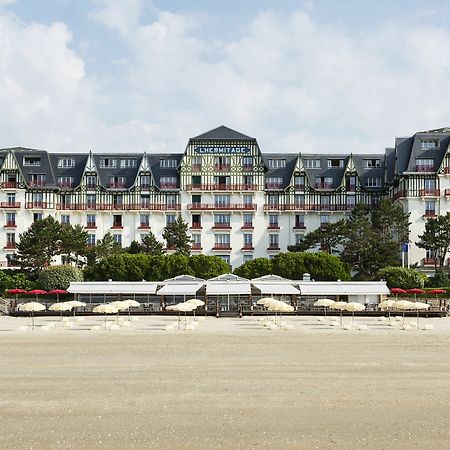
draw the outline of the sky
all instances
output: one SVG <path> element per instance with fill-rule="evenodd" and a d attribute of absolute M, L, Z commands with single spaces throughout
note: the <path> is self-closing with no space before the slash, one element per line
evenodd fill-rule
<path fill-rule="evenodd" d="M 395 137 L 407 136 L 419 131 L 450 126 L 450 38 L 450 0 L 379 0 L 375 2 L 364 0 L 227 0 L 0 0 L 0 148 L 21 146 L 57 152 L 183 152 L 189 138 L 223 124 L 258 139 L 262 152 L 327 153 L 384 153 L 385 148 L 394 145 Z"/>

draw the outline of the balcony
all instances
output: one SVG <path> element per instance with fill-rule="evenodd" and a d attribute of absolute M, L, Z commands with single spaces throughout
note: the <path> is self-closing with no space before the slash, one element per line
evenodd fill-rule
<path fill-rule="evenodd" d="M 45 187 L 46 185 L 46 181 L 44 180 L 30 180 L 29 183 L 28 182 L 30 188 L 35 188 Z"/>
<path fill-rule="evenodd" d="M 270 229 L 280 229 L 279 224 L 277 223 L 269 223 L 267 228 Z"/>
<path fill-rule="evenodd" d="M 231 226 L 230 223 L 214 223 L 214 227 L 213 225 L 212 229 L 227 230 L 231 230 Z"/>
<path fill-rule="evenodd" d="M 15 222 L 13 221 L 6 221 L 5 225 L 3 226 L 6 228 L 15 228 L 17 226 Z"/>
<path fill-rule="evenodd" d="M 192 164 L 191 167 L 191 171 L 195 172 L 199 172 L 202 171 L 202 165 L 200 164 Z"/>
<path fill-rule="evenodd" d="M 231 247 L 230 243 L 215 243 L 213 249 L 214 250 L 231 250 Z"/>
<path fill-rule="evenodd" d="M 406 197 L 406 192 L 403 190 L 396 192 L 393 197 L 393 201 L 397 200 L 397 199 Z"/>
<path fill-rule="evenodd" d="M 269 203 L 264 205 L 264 210 L 283 210 L 285 209 L 285 205 L 283 204 L 277 204 Z"/>
<path fill-rule="evenodd" d="M 416 165 L 415 169 L 417 173 L 418 172 L 435 172 L 435 168 L 434 165 Z"/>
<path fill-rule="evenodd" d="M 433 218 L 437 217 L 436 211 L 434 210 L 426 210 L 422 217 L 427 218 Z"/>
<path fill-rule="evenodd" d="M 306 229 L 306 227 L 304 223 L 296 223 L 293 227 L 294 230 Z"/>
<path fill-rule="evenodd" d="M 19 202 L 1 202 L 0 204 L 1 208 L 10 208 L 14 209 L 15 208 L 19 208 L 21 207 L 21 203 Z"/>
<path fill-rule="evenodd" d="M 7 242 L 4 247 L 4 249 L 11 250 L 17 249 L 16 248 L 16 243 L 14 242 Z"/>
<path fill-rule="evenodd" d="M 279 244 L 277 243 L 271 243 L 267 249 L 269 251 L 273 251 L 280 250 Z"/>
<path fill-rule="evenodd" d="M 314 183 L 314 188 L 317 189 L 329 190 L 333 189 L 333 183 L 325 182 Z"/>
<path fill-rule="evenodd" d="M 47 209 L 48 207 L 48 206 L 47 202 L 39 201 L 36 201 L 32 202 L 27 202 L 26 204 L 26 208 L 29 209 Z"/>
<path fill-rule="evenodd" d="M 271 190 L 276 190 L 283 189 L 283 183 L 268 182 L 266 183 L 265 184 L 265 188 Z"/>
<path fill-rule="evenodd" d="M 151 187 L 151 185 L 149 184 L 141 184 L 140 187 L 141 191 L 149 191 Z"/>
<path fill-rule="evenodd" d="M 295 190 L 299 190 L 303 191 L 305 187 L 303 184 L 295 184 L 294 187 Z"/>
<path fill-rule="evenodd" d="M 446 196 L 450 196 L 450 190 L 448 187 L 446 190 L 445 188 L 444 195 Z"/>
<path fill-rule="evenodd" d="M 130 204 L 114 203 L 110 204 L 100 203 L 73 203 L 71 204 L 57 204 L 56 207 L 57 209 L 70 210 L 101 210 L 105 211 L 112 210 L 144 210 L 167 211 L 180 210 L 182 205 L 178 204 L 172 204 L 136 203 Z"/>
<path fill-rule="evenodd" d="M 426 266 L 434 266 L 435 264 L 439 264 L 437 260 L 434 258 L 423 258 L 423 265 Z"/>
<path fill-rule="evenodd" d="M 253 230 L 254 228 L 252 222 L 244 222 L 242 226 L 241 225 L 241 229 L 246 230 Z"/>
<path fill-rule="evenodd" d="M 1 188 L 8 189 L 15 189 L 19 188 L 19 183 L 16 181 L 5 181 L 7 182 L 2 182 L 0 185 Z"/>
<path fill-rule="evenodd" d="M 96 229 L 97 227 L 95 222 L 88 222 L 85 227 L 87 229 Z"/>
<path fill-rule="evenodd" d="M 87 184 L 86 185 L 86 189 L 89 190 L 96 190 L 97 186 L 97 184 L 89 183 Z"/>
<path fill-rule="evenodd" d="M 256 210 L 256 204 L 212 204 L 196 203 L 192 203 L 187 205 L 187 210 Z"/>
<path fill-rule="evenodd" d="M 59 188 L 64 189 L 72 189 L 74 187 L 74 183 L 72 182 L 58 182 L 57 184 Z"/>
<path fill-rule="evenodd" d="M 254 248 L 252 244 L 250 243 L 244 243 L 244 244 L 241 250 L 246 251 L 250 251 L 254 250 Z"/>
<path fill-rule="evenodd" d="M 423 189 L 419 191 L 419 195 L 422 197 L 439 197 L 440 195 L 440 190 L 438 189 Z"/>
<path fill-rule="evenodd" d="M 191 249 L 194 250 L 202 250 L 202 248 L 201 243 L 192 243 L 191 245 Z"/>
<path fill-rule="evenodd" d="M 244 164 L 242 168 L 243 168 L 243 171 L 248 172 L 252 172 L 253 170 L 253 165 L 246 165 Z"/>
<path fill-rule="evenodd" d="M 90 242 L 86 244 L 87 249 L 88 248 L 92 248 L 95 247 L 95 243 Z"/>
<path fill-rule="evenodd" d="M 124 189 L 126 188 L 126 184 L 122 182 L 110 182 L 108 186 L 111 189 Z"/>
<path fill-rule="evenodd" d="M 160 185 L 160 189 L 178 189 L 177 183 L 161 183 Z"/>
<path fill-rule="evenodd" d="M 186 187 L 187 190 L 212 191 L 248 191 L 257 190 L 257 184 L 228 184 L 188 184 Z"/>
<path fill-rule="evenodd" d="M 192 223 L 191 225 L 191 229 L 200 230 L 202 229 L 202 227 L 201 223 Z"/>
<path fill-rule="evenodd" d="M 123 229 L 123 227 L 122 223 L 116 223 L 112 225 L 111 228 L 111 229 L 118 230 L 119 230 Z"/>
<path fill-rule="evenodd" d="M 216 164 L 215 167 L 215 171 L 224 172 L 229 172 L 231 167 L 230 164 Z"/>
<path fill-rule="evenodd" d="M 138 229 L 143 230 L 150 230 L 151 227 L 149 223 L 143 222 L 144 223 L 140 223 L 140 226 L 139 224 Z"/>

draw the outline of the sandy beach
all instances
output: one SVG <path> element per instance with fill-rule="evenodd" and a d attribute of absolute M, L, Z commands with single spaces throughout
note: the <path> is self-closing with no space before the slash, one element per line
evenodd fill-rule
<path fill-rule="evenodd" d="M 341 449 L 347 448 L 400 449 L 441 449 L 450 447 L 450 319 L 421 319 L 422 324 L 432 324 L 435 329 L 428 331 L 392 328 L 374 318 L 358 318 L 357 323 L 367 325 L 368 330 L 348 331 L 331 327 L 313 317 L 294 317 L 286 320 L 295 327 L 291 330 L 267 330 L 254 318 L 209 318 L 194 331 L 164 330 L 175 318 L 147 316 L 120 330 L 90 332 L 90 326 L 101 323 L 100 317 L 88 317 L 67 330 L 57 326 L 43 332 L 42 326 L 58 320 L 54 318 L 37 318 L 37 331 L 18 331 L 19 327 L 29 324 L 31 319 L 0 317 L 0 419 L 0 448 L 5 449 L 179 449 L 202 448 Z"/>

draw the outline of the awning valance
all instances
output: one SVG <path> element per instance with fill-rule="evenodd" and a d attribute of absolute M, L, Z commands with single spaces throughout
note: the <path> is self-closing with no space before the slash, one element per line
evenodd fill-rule
<path fill-rule="evenodd" d="M 322 282 L 300 282 L 299 285 L 301 295 L 318 295 L 322 296 L 331 295 L 378 295 L 389 294 L 389 290 L 385 282 Z"/>
<path fill-rule="evenodd" d="M 94 295 L 105 294 L 124 294 L 128 295 L 139 294 L 154 294 L 157 288 L 157 284 L 148 282 L 129 282 L 107 281 L 101 282 L 72 282 L 68 288 L 68 292 L 76 294 L 90 294 Z"/>
<path fill-rule="evenodd" d="M 240 282 L 228 282 L 207 282 L 206 293 L 208 295 L 250 295 L 251 291 L 250 283 Z"/>
<path fill-rule="evenodd" d="M 187 284 L 175 283 L 168 283 L 158 290 L 157 295 L 182 295 L 191 296 L 196 295 L 197 291 L 205 284 L 203 283 L 191 283 Z"/>
<path fill-rule="evenodd" d="M 253 283 L 254 288 L 255 287 L 262 292 L 260 294 L 287 295 L 299 295 L 300 291 L 292 285 L 286 284 L 273 284 L 257 283 Z"/>

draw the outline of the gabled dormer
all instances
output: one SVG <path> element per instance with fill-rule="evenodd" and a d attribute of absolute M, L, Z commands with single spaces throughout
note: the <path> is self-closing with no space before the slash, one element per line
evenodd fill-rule
<path fill-rule="evenodd" d="M 148 156 L 146 152 L 144 152 L 143 156 L 142 156 L 138 170 L 136 174 L 136 178 L 134 182 L 134 186 L 137 190 L 144 191 L 151 191 L 154 187 L 154 179 L 152 171 L 150 162 Z"/>
<path fill-rule="evenodd" d="M 309 182 L 306 174 L 303 160 L 301 154 L 299 154 L 295 163 L 291 177 L 290 182 L 290 187 L 297 191 L 303 191 L 309 186 Z"/>
<path fill-rule="evenodd" d="M 12 149 L 7 149 L 2 151 L 1 150 L 0 159 L 1 163 L 0 168 L 0 187 L 7 189 L 13 189 L 21 187 L 25 187 L 24 178 L 22 171 L 18 163 L 14 153 Z"/>

